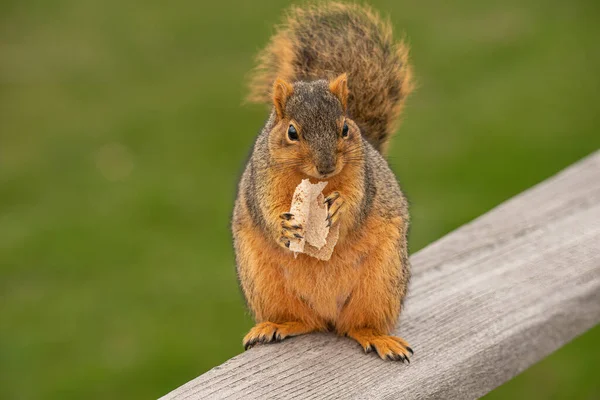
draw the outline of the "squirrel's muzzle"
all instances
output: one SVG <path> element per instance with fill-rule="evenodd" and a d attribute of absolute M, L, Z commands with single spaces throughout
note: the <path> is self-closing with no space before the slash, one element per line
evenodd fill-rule
<path fill-rule="evenodd" d="M 335 164 L 328 164 L 325 166 L 318 166 L 317 168 L 317 172 L 322 175 L 327 175 L 333 173 L 335 170 Z"/>
<path fill-rule="evenodd" d="M 317 171 L 320 175 L 325 176 L 333 173 L 336 169 L 337 160 L 335 156 L 329 156 L 327 157 L 322 157 L 316 161 L 315 166 Z"/>

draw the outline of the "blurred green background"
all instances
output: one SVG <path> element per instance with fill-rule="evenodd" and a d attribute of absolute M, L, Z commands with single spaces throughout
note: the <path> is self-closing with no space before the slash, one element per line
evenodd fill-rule
<path fill-rule="evenodd" d="M 233 2 L 130 0 L 2 0 L 0 10 L 0 399 L 58 399 L 155 398 L 242 351 L 240 340 L 251 324 L 236 283 L 229 225 L 236 183 L 254 137 L 267 115 L 261 106 L 242 106 L 247 74 L 287 3 L 262 0 Z M 600 3 L 596 1 L 485 0 L 372 1 L 375 8 L 390 15 L 398 36 L 405 31 L 411 47 L 419 88 L 408 103 L 403 124 L 392 146 L 391 163 L 412 203 L 413 224 L 410 245 L 412 253 L 600 147 Z M 599 326 L 491 394 L 488 398 L 599 398 L 596 369 L 600 353 Z"/>

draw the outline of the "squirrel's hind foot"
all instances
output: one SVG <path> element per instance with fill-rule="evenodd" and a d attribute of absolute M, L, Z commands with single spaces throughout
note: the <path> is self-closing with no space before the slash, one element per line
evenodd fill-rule
<path fill-rule="evenodd" d="M 346 333 L 347 336 L 357 341 L 362 346 L 365 353 L 376 351 L 380 358 L 384 360 L 397 361 L 406 361 L 410 363 L 409 354 L 412 355 L 413 351 L 406 341 L 399 337 L 377 333 L 371 329 L 355 329 Z"/>
<path fill-rule="evenodd" d="M 276 342 L 278 342 L 288 337 L 295 336 L 310 332 L 316 329 L 304 323 L 300 322 L 287 322 L 283 323 L 261 322 L 254 326 L 243 339 L 244 348 L 247 350 L 257 344 Z"/>

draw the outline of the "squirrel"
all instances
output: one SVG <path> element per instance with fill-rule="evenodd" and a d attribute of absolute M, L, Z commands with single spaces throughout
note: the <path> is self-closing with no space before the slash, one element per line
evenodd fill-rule
<path fill-rule="evenodd" d="M 407 45 L 393 39 L 391 25 L 368 7 L 354 4 L 327 3 L 290 8 L 267 47 L 258 55 L 258 64 L 250 81 L 249 101 L 270 104 L 270 116 L 258 136 L 240 181 L 232 219 L 232 228 L 239 284 L 256 324 L 243 339 L 245 350 L 259 343 L 277 342 L 286 338 L 317 331 L 332 331 L 356 340 L 366 353 L 375 351 L 382 359 L 408 361 L 413 352 L 406 341 L 390 334 L 397 323 L 410 276 L 407 240 L 409 218 L 407 201 L 384 157 L 387 145 L 412 84 Z M 296 258 L 289 248 L 291 241 L 302 239 L 303 229 L 288 211 L 294 190 L 300 181 L 307 178 L 313 183 L 326 180 L 331 191 L 325 198 L 329 225 L 339 224 L 339 239 L 330 260 L 323 261 L 301 253 Z"/>

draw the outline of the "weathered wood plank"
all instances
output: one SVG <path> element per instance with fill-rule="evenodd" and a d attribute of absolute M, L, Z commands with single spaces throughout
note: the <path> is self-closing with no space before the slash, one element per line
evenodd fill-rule
<path fill-rule="evenodd" d="M 416 351 L 410 365 L 382 361 L 373 354 L 364 355 L 355 342 L 329 334 L 314 334 L 291 339 L 278 344 L 258 346 L 213 369 L 166 395 L 163 399 L 246 398 L 296 398 L 300 399 L 345 398 L 373 399 L 476 398 L 503 383 L 567 342 L 600 322 L 600 151 L 557 175 L 510 200 L 424 249 L 412 257 L 414 271 L 410 294 L 397 333 L 409 341 Z"/>

